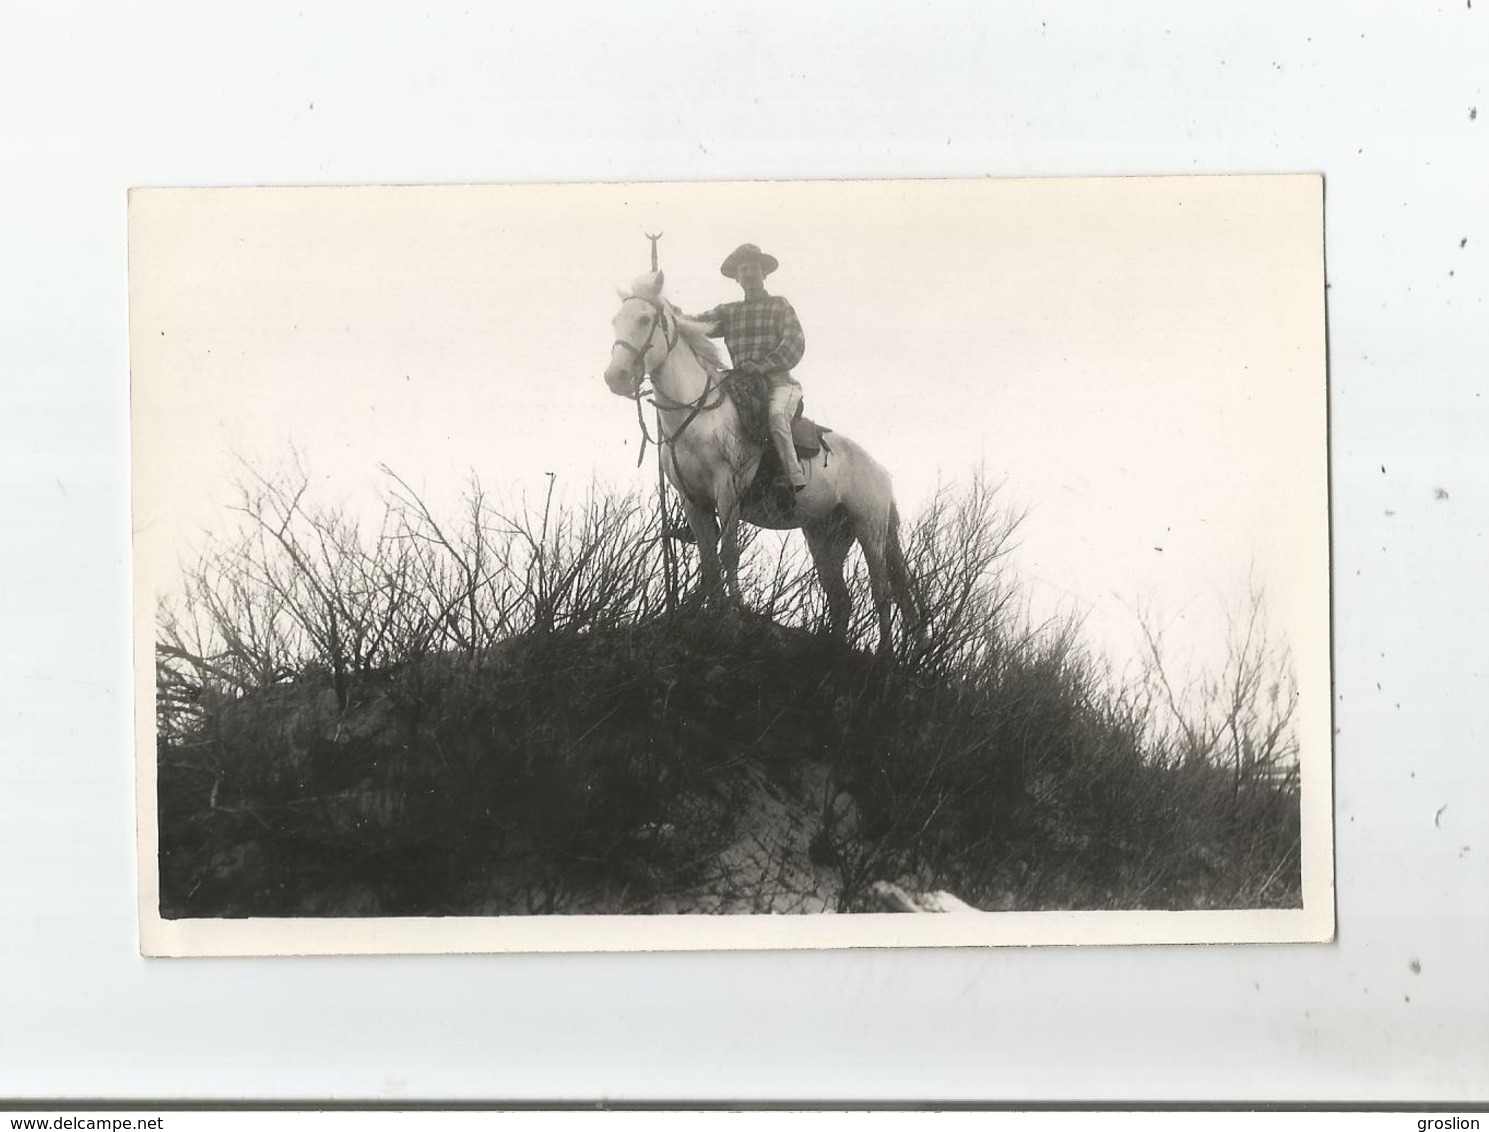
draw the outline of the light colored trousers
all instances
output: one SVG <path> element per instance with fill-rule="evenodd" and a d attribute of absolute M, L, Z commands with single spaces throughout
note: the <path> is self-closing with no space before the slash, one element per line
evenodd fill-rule
<path fill-rule="evenodd" d="M 772 374 L 769 403 L 769 430 L 783 467 L 793 486 L 799 487 L 805 485 L 806 479 L 796 456 L 791 424 L 802 398 L 801 386 L 790 379 L 780 380 L 781 375 Z"/>

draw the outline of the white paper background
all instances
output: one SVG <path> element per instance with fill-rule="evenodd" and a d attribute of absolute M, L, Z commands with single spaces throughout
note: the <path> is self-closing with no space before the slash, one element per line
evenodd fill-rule
<path fill-rule="evenodd" d="M 1341 6 L 1295 2 L 1234 5 L 1142 4 L 710 5 L 357 8 L 269 3 L 223 10 L 149 3 L 26 9 L 0 45 L 0 137 L 5 150 L 0 335 L 0 837 L 0 1096 L 488 1098 L 1489 1098 L 1489 763 L 1484 746 L 1489 547 L 1485 541 L 1489 142 L 1489 3 Z M 1333 433 L 1339 944 L 1299 947 L 144 962 L 135 953 L 129 629 L 125 191 L 130 185 L 1058 175 L 1323 171 L 1326 175 Z"/>

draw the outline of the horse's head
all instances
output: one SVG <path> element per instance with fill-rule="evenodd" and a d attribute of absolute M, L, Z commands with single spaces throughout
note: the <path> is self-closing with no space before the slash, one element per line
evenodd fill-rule
<path fill-rule="evenodd" d="M 609 389 L 617 395 L 635 398 L 645 377 L 659 366 L 677 342 L 679 330 L 676 313 L 662 296 L 664 274 L 659 271 L 638 277 L 628 292 L 619 292 L 623 303 L 612 321 L 615 335 L 610 362 L 605 371 L 604 378 Z"/>

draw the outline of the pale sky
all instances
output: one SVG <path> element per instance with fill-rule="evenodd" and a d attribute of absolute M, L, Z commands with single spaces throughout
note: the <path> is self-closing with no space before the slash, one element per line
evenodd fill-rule
<path fill-rule="evenodd" d="M 644 231 L 659 231 L 668 295 L 687 312 L 739 296 L 717 265 L 739 242 L 756 242 L 782 262 L 767 288 L 792 300 L 808 344 L 798 371 L 810 415 L 858 440 L 892 472 L 903 515 L 914 517 L 940 480 L 965 483 L 981 463 L 1008 505 L 1030 508 L 1014 563 L 1041 615 L 1066 608 L 1086 613 L 1093 643 L 1122 663 L 1135 649 L 1134 604 L 1152 603 L 1176 640 L 1206 658 L 1220 650 L 1222 608 L 1242 597 L 1249 572 L 1266 586 L 1275 625 L 1316 662 L 1303 681 L 1326 701 L 1327 557 L 1321 181 L 1315 177 L 1234 178 L 136 191 L 130 205 L 130 285 L 139 569 L 162 579 L 200 531 L 222 527 L 238 455 L 271 467 L 297 444 L 328 499 L 364 500 L 381 485 L 376 466 L 386 462 L 435 504 L 455 499 L 473 469 L 489 489 L 540 497 L 549 471 L 575 496 L 595 477 L 620 488 L 655 486 L 655 464 L 636 469 L 636 410 L 603 386 L 617 291 L 649 264 Z"/>

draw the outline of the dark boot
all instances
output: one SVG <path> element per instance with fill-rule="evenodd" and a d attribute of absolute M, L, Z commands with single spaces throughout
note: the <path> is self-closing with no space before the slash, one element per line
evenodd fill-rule
<path fill-rule="evenodd" d="M 793 484 L 789 477 L 781 476 L 772 486 L 771 498 L 776 509 L 784 516 L 789 516 L 794 513 L 798 496 L 805 486 Z"/>

